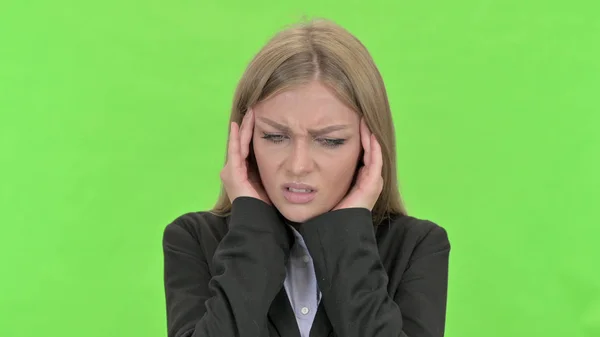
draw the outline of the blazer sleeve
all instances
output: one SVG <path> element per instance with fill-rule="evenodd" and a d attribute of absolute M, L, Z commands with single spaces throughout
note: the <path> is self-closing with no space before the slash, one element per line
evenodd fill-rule
<path fill-rule="evenodd" d="M 212 259 L 215 275 L 211 275 L 208 262 L 202 248 L 203 238 L 192 235 L 184 224 L 185 217 L 180 217 L 166 227 L 163 238 L 164 266 L 164 281 L 166 298 L 168 337 L 254 337 L 267 335 L 267 313 L 272 301 L 282 286 L 285 276 L 285 261 L 289 253 L 290 238 L 273 207 L 257 199 L 246 197 L 238 197 L 233 202 L 228 231 L 218 245 Z"/>
<path fill-rule="evenodd" d="M 391 337 L 442 337 L 444 333 L 446 311 L 447 279 L 450 246 L 445 229 L 430 222 L 430 230 L 412 252 L 408 250 L 399 250 L 411 255 L 408 268 L 404 272 L 397 294 L 392 298 L 388 292 L 388 276 L 381 262 L 373 227 L 371 212 L 363 208 L 353 208 L 329 212 L 310 220 L 302 225 L 301 231 L 314 262 L 318 285 L 323 295 L 323 303 L 336 335 L 346 337 Z"/>

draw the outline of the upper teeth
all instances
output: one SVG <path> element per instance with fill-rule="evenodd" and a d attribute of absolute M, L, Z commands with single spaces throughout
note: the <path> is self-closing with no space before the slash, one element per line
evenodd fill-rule
<path fill-rule="evenodd" d="M 307 189 L 298 189 L 290 187 L 288 189 L 293 192 L 303 193 L 307 193 L 312 191 L 313 190 Z"/>

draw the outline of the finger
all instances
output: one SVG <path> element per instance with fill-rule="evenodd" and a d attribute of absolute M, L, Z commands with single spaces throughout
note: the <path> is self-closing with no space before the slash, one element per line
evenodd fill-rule
<path fill-rule="evenodd" d="M 244 117 L 243 122 L 243 127 L 240 131 L 240 138 L 241 156 L 241 160 L 247 159 L 249 152 L 249 148 L 253 133 L 254 125 L 254 119 L 253 110 L 250 108 Z"/>
<path fill-rule="evenodd" d="M 369 168 L 369 175 L 373 177 L 373 179 L 379 179 L 380 176 L 381 178 L 382 172 L 383 161 L 382 154 L 382 150 L 380 144 L 374 134 L 371 135 L 371 155 L 370 162 L 371 164 Z M 375 181 L 372 182 L 375 183 Z"/>
<path fill-rule="evenodd" d="M 245 128 L 247 118 L 246 120 L 246 118 L 247 114 L 243 114 L 245 115 L 242 115 L 242 118 L 239 124 L 238 131 L 238 136 L 242 137 L 241 136 L 242 133 Z"/>
<path fill-rule="evenodd" d="M 228 154 L 227 159 L 234 167 L 238 167 L 240 164 L 239 129 L 238 124 L 232 121 L 230 127 L 230 132 L 228 148 Z"/>
<path fill-rule="evenodd" d="M 367 125 L 365 119 L 363 118 L 365 117 L 361 118 L 360 131 L 360 135 L 362 146 L 364 151 L 363 160 L 365 166 L 368 166 L 370 162 L 371 143 L 370 140 L 370 132 Z"/>

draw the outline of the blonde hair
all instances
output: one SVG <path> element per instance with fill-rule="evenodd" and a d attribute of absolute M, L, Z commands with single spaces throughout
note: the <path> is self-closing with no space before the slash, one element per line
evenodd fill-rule
<path fill-rule="evenodd" d="M 396 166 L 396 148 L 395 133 L 389 104 L 383 80 L 367 49 L 359 40 L 346 30 L 330 20 L 320 19 L 312 19 L 293 25 L 275 35 L 259 52 L 250 63 L 238 84 L 234 98 L 229 122 L 240 123 L 248 108 L 283 91 L 318 80 L 329 87 L 340 100 L 364 118 L 369 128 L 381 144 L 383 159 L 382 175 L 384 182 L 383 190 L 372 211 L 375 226 L 395 214 L 407 214 L 398 189 Z M 222 185 L 219 198 L 211 212 L 217 215 L 225 216 L 231 212 L 231 204 L 226 192 Z"/>

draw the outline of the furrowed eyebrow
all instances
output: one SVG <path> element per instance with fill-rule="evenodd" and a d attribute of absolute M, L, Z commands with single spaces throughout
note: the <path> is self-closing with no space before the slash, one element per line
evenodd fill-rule
<path fill-rule="evenodd" d="M 262 121 L 262 122 L 271 126 L 279 130 L 279 131 L 288 132 L 291 130 L 286 126 L 282 124 L 276 122 L 270 119 L 262 117 L 257 117 L 258 120 Z"/>
<path fill-rule="evenodd" d="M 309 130 L 309 133 L 313 136 L 318 136 L 327 134 L 336 131 L 346 129 L 350 126 L 346 125 L 332 125 L 319 129 L 313 130 Z M 264 123 L 269 125 L 279 130 L 280 131 L 290 133 L 290 128 L 284 125 L 267 118 L 261 117 L 256 118 Z"/>
<path fill-rule="evenodd" d="M 318 136 L 327 134 L 332 132 L 349 128 L 349 126 L 347 125 L 331 125 L 333 126 L 329 126 L 316 130 L 309 130 L 309 134 L 310 133 L 314 136 Z"/>

